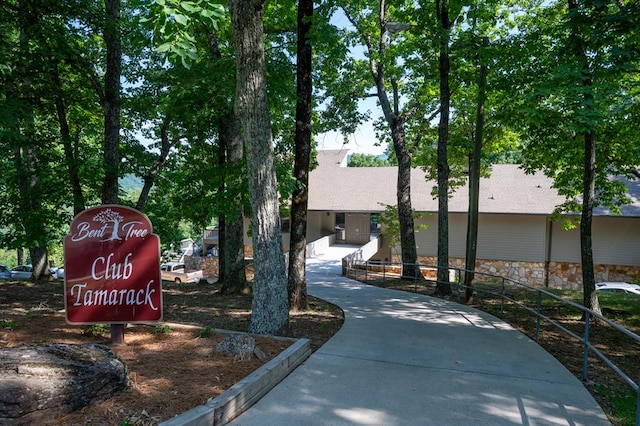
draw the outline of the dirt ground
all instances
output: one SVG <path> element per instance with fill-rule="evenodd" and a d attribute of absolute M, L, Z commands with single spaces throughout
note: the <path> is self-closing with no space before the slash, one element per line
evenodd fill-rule
<path fill-rule="evenodd" d="M 151 425 L 170 418 L 217 396 L 288 347 L 292 341 L 272 338 L 256 338 L 256 346 L 266 354 L 266 359 L 261 361 L 254 357 L 249 361 L 234 361 L 232 357 L 217 353 L 214 348 L 226 335 L 215 330 L 246 331 L 250 320 L 251 296 L 222 296 L 216 284 L 177 284 L 164 282 L 163 286 L 164 322 L 155 326 L 141 325 L 129 325 L 125 332 L 125 344 L 112 346 L 117 355 L 128 365 L 131 391 L 121 393 L 108 400 L 57 419 L 49 424 L 66 425 Z M 59 281 L 38 283 L 2 280 L 0 284 L 0 348 L 51 343 L 108 343 L 109 334 L 107 326 L 80 326 L 67 324 L 64 317 L 63 282 Z M 306 337 L 312 341 L 312 350 L 317 349 L 341 327 L 344 319 L 342 311 L 333 305 L 311 297 L 309 311 L 291 314 L 291 337 Z"/>

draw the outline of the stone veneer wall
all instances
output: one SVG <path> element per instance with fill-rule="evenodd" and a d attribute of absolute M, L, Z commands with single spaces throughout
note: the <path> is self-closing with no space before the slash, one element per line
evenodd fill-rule
<path fill-rule="evenodd" d="M 506 261 L 489 260 L 476 260 L 476 271 L 486 274 L 506 277 L 518 282 L 539 286 L 545 286 L 545 266 L 543 262 Z M 549 263 L 549 287 L 555 288 L 582 289 L 582 275 L 581 264 L 553 262 Z M 640 279 L 640 267 L 634 266 L 600 265 L 595 265 L 595 282 L 605 281 L 626 282 L 632 282 Z M 451 267 L 464 269 L 466 261 L 462 258 L 450 258 L 448 263 Z M 420 257 L 419 262 L 425 265 L 432 266 L 437 265 L 437 257 Z M 483 277 L 476 275 L 474 280 L 483 281 Z M 394 262 L 401 262 L 400 257 L 394 256 Z M 487 281 L 491 277 L 486 277 Z"/>
<path fill-rule="evenodd" d="M 580 264 L 575 264 L 551 262 L 549 266 L 550 277 L 548 286 L 562 288 L 581 288 L 582 284 L 582 269 Z M 640 267 L 636 266 L 612 265 L 600 265 L 596 264 L 594 266 L 595 282 L 602 282 L 608 281 L 619 282 L 632 282 L 640 280 Z"/>
<path fill-rule="evenodd" d="M 186 270 L 189 271 L 202 269 L 204 278 L 218 278 L 219 262 L 218 257 L 208 257 L 186 256 L 184 259 Z M 253 246 L 245 244 L 244 247 L 245 258 L 249 258 L 253 257 Z M 252 279 L 253 271 L 252 261 L 246 259 L 247 273 L 248 279 Z"/>
<path fill-rule="evenodd" d="M 218 269 L 219 263 L 217 257 L 206 257 L 186 256 L 184 257 L 186 271 L 201 270 L 203 271 L 203 278 L 213 278 L 218 276 Z"/>

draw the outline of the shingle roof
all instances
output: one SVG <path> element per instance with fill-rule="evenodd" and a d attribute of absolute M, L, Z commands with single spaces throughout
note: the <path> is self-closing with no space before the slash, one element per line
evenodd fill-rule
<path fill-rule="evenodd" d="M 311 172 L 309 179 L 309 210 L 376 212 L 384 210 L 383 204 L 397 205 L 396 192 L 397 167 L 346 167 L 345 161 L 347 150 L 318 151 L 318 167 Z M 517 165 L 493 165 L 490 178 L 482 178 L 480 184 L 479 212 L 485 213 L 532 214 L 549 214 L 565 200 L 551 187 L 552 181 L 541 173 L 528 175 Z M 413 168 L 411 178 L 413 208 L 418 211 L 436 212 L 438 208 L 437 201 L 431 193 L 437 182 L 425 180 L 425 172 L 418 168 Z M 453 213 L 462 213 L 468 211 L 468 185 L 456 189 L 449 201 L 449 211 Z M 637 182 L 632 184 L 636 194 L 635 205 L 623 208 L 623 213 L 627 216 L 640 216 L 639 186 Z M 594 214 L 607 214 L 606 210 Z"/>

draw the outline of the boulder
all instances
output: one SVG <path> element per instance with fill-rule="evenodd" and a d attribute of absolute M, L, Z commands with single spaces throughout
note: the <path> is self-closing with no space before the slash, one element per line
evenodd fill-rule
<path fill-rule="evenodd" d="M 127 375 L 127 367 L 107 346 L 95 344 L 80 345 L 62 344 L 37 345 L 12 348 L 0 348 L 0 424 L 7 425 L 35 424 L 56 418 L 91 404 L 103 401 L 120 392 L 129 389 L 130 385 Z"/>
<path fill-rule="evenodd" d="M 232 333 L 225 338 L 222 342 L 218 343 L 215 347 L 216 351 L 233 357 L 234 362 L 239 361 L 247 361 L 251 359 L 253 354 L 261 360 L 264 360 L 266 356 L 256 345 L 255 340 L 247 334 L 241 333 Z"/>

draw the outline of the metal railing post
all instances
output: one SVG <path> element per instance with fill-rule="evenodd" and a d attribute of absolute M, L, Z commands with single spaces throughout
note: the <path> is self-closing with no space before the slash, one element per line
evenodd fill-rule
<path fill-rule="evenodd" d="M 502 281 L 501 298 L 501 306 L 500 308 L 501 316 L 504 317 L 504 308 L 505 290 L 505 281 L 504 277 L 501 277 Z"/>
<path fill-rule="evenodd" d="M 387 287 L 386 286 L 386 262 L 384 262 L 382 263 L 383 267 L 383 286 Z"/>
<path fill-rule="evenodd" d="M 539 341 L 540 334 L 541 316 L 541 309 L 542 301 L 541 303 L 542 293 L 539 291 L 537 291 L 537 304 L 536 327 L 536 331 L 535 335 L 536 341 Z"/>
<path fill-rule="evenodd" d="M 589 311 L 585 311 L 585 333 L 584 338 L 583 361 L 583 382 L 587 383 L 588 379 L 588 365 L 589 343 L 590 319 L 591 316 Z"/>
<path fill-rule="evenodd" d="M 461 287 L 460 285 L 460 281 L 458 278 L 458 281 L 455 286 L 456 290 L 456 294 L 457 302 L 460 303 L 461 303 L 460 292 Z M 447 276 L 449 276 L 449 269 L 447 269 Z M 454 283 L 449 284 L 452 285 L 454 285 Z"/>
<path fill-rule="evenodd" d="M 636 414 L 636 426 L 640 426 L 640 386 L 638 386 L 637 389 L 637 395 Z M 638 382 L 640 385 L 640 378 Z"/>

